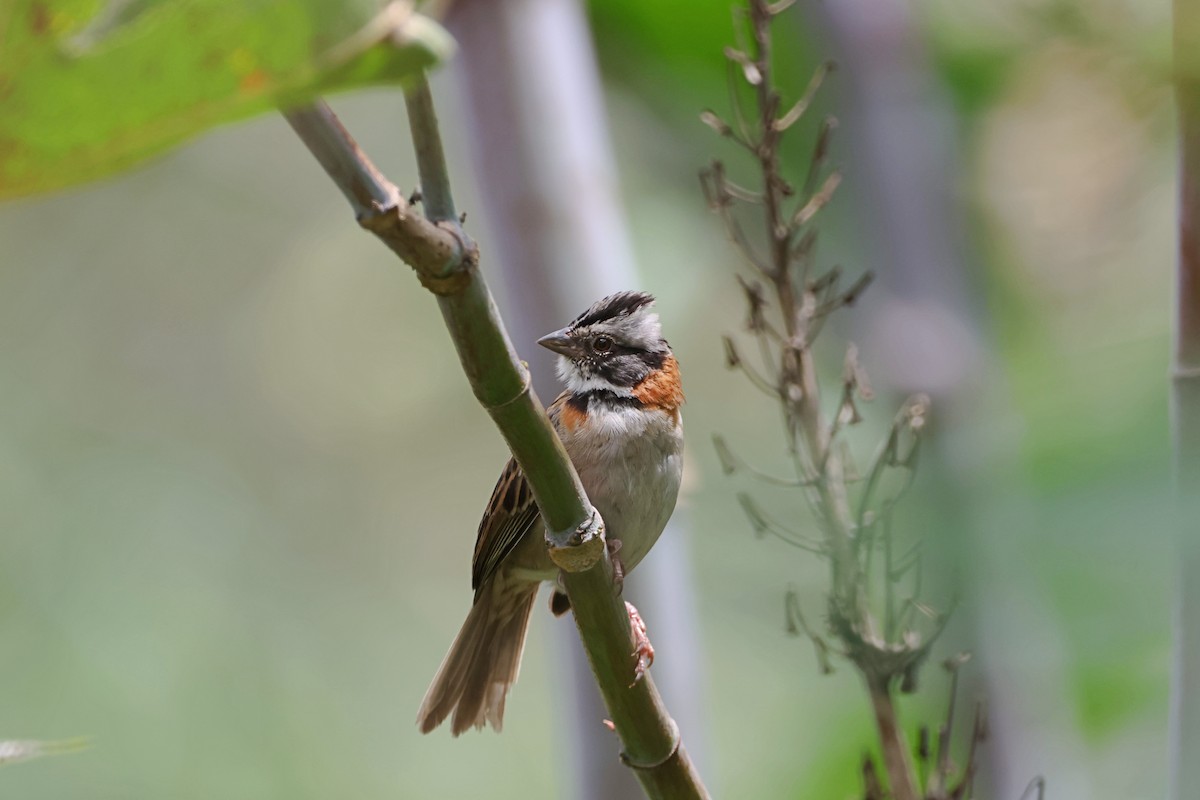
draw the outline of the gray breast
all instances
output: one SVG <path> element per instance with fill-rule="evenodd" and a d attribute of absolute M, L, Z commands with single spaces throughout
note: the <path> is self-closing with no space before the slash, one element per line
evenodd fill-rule
<path fill-rule="evenodd" d="M 589 411 L 589 424 L 563 438 L 591 501 L 604 519 L 608 538 L 622 540 L 620 558 L 628 571 L 644 557 L 661 533 L 674 508 L 679 489 L 682 466 L 682 434 L 676 421 L 664 411 L 645 412 L 626 407 L 609 407 L 593 404 Z"/>

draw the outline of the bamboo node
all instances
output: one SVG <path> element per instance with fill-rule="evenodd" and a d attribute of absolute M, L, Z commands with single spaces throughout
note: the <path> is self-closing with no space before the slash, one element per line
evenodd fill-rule
<path fill-rule="evenodd" d="M 668 718 L 671 728 L 671 746 L 668 752 L 658 761 L 651 763 L 644 763 L 636 761 L 623 751 L 619 755 L 621 761 L 626 767 L 636 770 L 652 770 L 661 767 L 676 756 L 681 746 L 681 737 L 678 727 L 673 718 Z"/>

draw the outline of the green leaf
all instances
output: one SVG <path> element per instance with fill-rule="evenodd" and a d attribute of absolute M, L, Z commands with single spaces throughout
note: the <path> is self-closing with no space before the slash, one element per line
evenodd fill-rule
<path fill-rule="evenodd" d="M 379 0 L 107 0 L 17 0 L 0 4 L 0 199 L 66 187 L 119 171 L 215 125 L 306 100 L 318 94 L 358 86 L 399 81 L 448 57 L 454 46 L 448 34 L 431 20 L 413 13 L 411 2 L 393 2 L 381 8 Z"/>
<path fill-rule="evenodd" d="M 77 752 L 87 748 L 88 744 L 87 740 L 82 738 L 54 741 L 16 740 L 0 741 L 0 767 L 44 756 L 66 754 Z"/>

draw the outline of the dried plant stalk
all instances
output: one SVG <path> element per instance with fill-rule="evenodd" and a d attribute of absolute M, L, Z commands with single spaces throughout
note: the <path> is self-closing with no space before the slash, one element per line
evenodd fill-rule
<path fill-rule="evenodd" d="M 755 531 L 819 554 L 831 565 L 826 612 L 829 643 L 806 623 L 794 590 L 785 599 L 789 629 L 811 636 L 823 670 L 832 651 L 846 658 L 863 677 L 873 708 L 890 795 L 897 800 L 970 797 L 976 745 L 984 736 L 981 711 L 970 738 L 969 763 L 960 771 L 949 760 L 949 721 L 938 741 L 937 760 L 930 764 L 923 792 L 896 709 L 896 692 L 915 689 L 917 671 L 948 618 L 919 601 L 920 551 L 897 556 L 891 525 L 893 509 L 911 480 L 931 404 L 927 395 L 914 395 L 904 402 L 861 478 L 853 463 L 844 432 L 862 420 L 859 404 L 873 394 L 854 345 L 847 346 L 836 404 L 826 408 L 812 347 L 831 314 L 854 303 L 871 281 L 870 272 L 850 281 L 838 266 L 821 270 L 815 265 L 815 221 L 834 196 L 842 177 L 827 166 L 836 119 L 821 120 L 807 174 L 799 187 L 788 181 L 781 168 L 780 143 L 785 133 L 811 113 L 813 100 L 833 65 L 820 66 L 800 99 L 786 107 L 773 79 L 770 22 L 792 4 L 751 0 L 737 31 L 750 33 L 741 46 L 727 49 L 733 122 L 707 110 L 700 117 L 709 128 L 745 149 L 755 161 L 762 186 L 744 187 L 730 182 L 723 162 L 715 161 L 700 174 L 704 193 L 754 278 L 738 277 L 747 308 L 746 329 L 760 358 L 748 358 L 734 337 L 725 337 L 726 362 L 780 404 L 794 476 L 778 477 L 751 470 L 720 437 L 716 444 L 726 473 L 745 470 L 770 483 L 798 487 L 819 524 L 819 540 L 805 538 L 784 521 L 772 520 L 747 493 L 738 497 Z M 884 797 L 874 765 L 863 766 L 866 797 Z M 761 215 L 764 231 L 760 241 L 746 232 L 746 219 Z"/>

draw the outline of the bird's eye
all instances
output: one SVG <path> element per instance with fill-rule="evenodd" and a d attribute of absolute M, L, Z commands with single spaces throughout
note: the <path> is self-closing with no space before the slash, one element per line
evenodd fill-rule
<path fill-rule="evenodd" d="M 603 353 L 610 351 L 614 344 L 613 339 L 607 336 L 602 335 L 596 337 L 593 342 L 593 348 L 596 352 Z"/>

